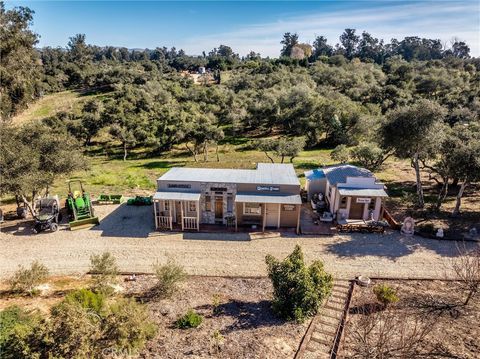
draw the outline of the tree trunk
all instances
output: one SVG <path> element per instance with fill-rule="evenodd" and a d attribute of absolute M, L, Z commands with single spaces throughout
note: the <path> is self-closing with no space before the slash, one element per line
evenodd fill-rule
<path fill-rule="evenodd" d="M 127 144 L 125 141 L 123 144 L 123 148 L 124 152 L 123 161 L 126 161 L 127 157 Z"/>
<path fill-rule="evenodd" d="M 413 162 L 413 166 L 415 170 L 416 178 L 416 185 L 417 189 L 418 203 L 419 207 L 423 209 L 424 207 L 424 196 L 422 184 L 420 175 L 419 160 L 419 155 L 417 151 L 414 155 Z"/>
<path fill-rule="evenodd" d="M 452 187 L 454 187 L 458 186 L 459 178 L 454 178 L 452 183 Z"/>
<path fill-rule="evenodd" d="M 274 162 L 273 158 L 269 155 L 267 151 L 264 151 L 264 152 L 267 157 L 271 162 L 271 163 L 275 163 Z"/>
<path fill-rule="evenodd" d="M 290 163 L 293 163 L 293 158 L 294 160 L 295 156 L 290 157 L 290 161 L 289 159 Z"/>
<path fill-rule="evenodd" d="M 475 290 L 471 289 L 468 294 L 466 299 L 463 304 L 465 306 L 466 306 L 470 303 L 469 302 L 475 293 Z"/>
<path fill-rule="evenodd" d="M 196 150 L 194 146 L 195 151 L 194 149 L 193 151 L 186 142 L 185 145 L 187 149 L 192 155 L 194 157 L 194 161 L 197 162 L 197 155 Z"/>
<path fill-rule="evenodd" d="M 22 200 L 25 205 L 26 205 L 32 216 L 33 217 L 37 216 L 36 215 L 36 213 L 34 209 L 30 203 L 25 197 L 24 195 L 21 195 Z"/>
<path fill-rule="evenodd" d="M 454 210 L 452 211 L 452 215 L 458 215 L 460 212 L 461 201 L 465 189 L 468 185 L 469 184 L 468 179 L 465 179 L 465 180 L 460 187 L 459 191 L 456 198 L 456 204 Z"/>
<path fill-rule="evenodd" d="M 208 146 L 206 142 L 204 145 L 204 161 L 207 162 L 208 160 Z"/>
<path fill-rule="evenodd" d="M 217 162 L 220 162 L 219 157 L 219 146 L 217 143 L 216 148 L 216 154 Z"/>
<path fill-rule="evenodd" d="M 438 211 L 440 210 L 441 206 L 441 205 L 444 201 L 447 195 L 448 191 L 448 177 L 444 177 L 443 180 L 443 184 L 441 189 L 437 198 L 437 201 L 435 206 L 435 210 Z"/>
<path fill-rule="evenodd" d="M 284 163 L 284 157 L 286 156 L 282 155 L 281 158 L 281 163 Z"/>

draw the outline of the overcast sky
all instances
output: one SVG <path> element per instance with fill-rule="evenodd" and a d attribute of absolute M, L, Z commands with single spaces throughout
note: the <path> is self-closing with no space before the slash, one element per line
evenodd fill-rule
<path fill-rule="evenodd" d="M 132 48 L 152 48 L 164 46 L 182 48 L 189 54 L 201 54 L 203 50 L 208 51 L 220 44 L 227 44 L 243 56 L 252 50 L 266 56 L 277 57 L 281 48 L 280 41 L 284 32 L 298 32 L 301 41 L 311 43 L 316 35 L 324 35 L 334 46 L 345 27 L 354 28 L 360 33 L 366 31 L 389 42 L 393 38 L 401 39 L 406 36 L 417 36 L 431 38 L 438 38 L 447 43 L 455 38 L 468 42 L 473 56 L 480 56 L 480 1 L 364 1 L 310 1 L 306 2 L 292 1 L 223 1 L 134 2 L 122 1 L 91 2 L 35 1 L 7 1 L 7 9 L 16 6 L 28 6 L 35 11 L 33 28 L 40 36 L 40 46 L 66 46 L 69 37 L 77 33 L 85 33 L 89 43 L 101 46 L 108 45 Z"/>

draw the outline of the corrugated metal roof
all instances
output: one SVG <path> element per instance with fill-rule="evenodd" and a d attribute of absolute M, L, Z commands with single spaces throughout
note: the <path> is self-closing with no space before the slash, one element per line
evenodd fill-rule
<path fill-rule="evenodd" d="M 198 201 L 200 198 L 200 193 L 184 192 L 175 192 L 163 191 L 161 192 L 156 192 L 153 197 L 153 200 L 179 200 L 194 201 Z"/>
<path fill-rule="evenodd" d="M 304 172 L 305 176 L 306 179 L 311 180 L 321 179 L 326 177 L 324 171 L 321 169 L 315 169 L 308 171 Z"/>
<path fill-rule="evenodd" d="M 220 169 L 196 168 L 176 167 L 172 168 L 158 179 L 164 181 L 204 182 L 244 183 L 278 185 L 300 185 L 292 164 L 277 164 L 259 163 L 256 170 L 240 169 Z"/>
<path fill-rule="evenodd" d="M 247 192 L 238 192 L 235 198 L 235 202 L 246 203 L 266 203 L 287 204 L 302 204 L 300 195 L 284 195 L 262 194 Z"/>
<path fill-rule="evenodd" d="M 338 188 L 340 195 L 345 196 L 355 196 L 376 197 L 388 197 L 388 196 L 384 189 L 375 189 L 353 188 Z"/>
<path fill-rule="evenodd" d="M 351 165 L 338 165 L 340 166 L 324 167 L 323 170 L 330 184 L 334 186 L 339 183 L 346 183 L 347 177 L 373 177 L 373 174 L 369 170 Z"/>

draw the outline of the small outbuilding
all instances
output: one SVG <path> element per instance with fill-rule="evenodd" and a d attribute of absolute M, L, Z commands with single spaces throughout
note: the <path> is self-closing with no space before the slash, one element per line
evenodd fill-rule
<path fill-rule="evenodd" d="M 309 200 L 316 194 L 320 193 L 325 200 L 328 210 L 335 215 L 337 220 L 342 219 L 346 219 L 381 220 L 383 216 L 383 201 L 388 196 L 385 190 L 385 185 L 377 180 L 371 171 L 355 166 L 346 164 L 326 167 L 305 172 L 307 196 Z"/>

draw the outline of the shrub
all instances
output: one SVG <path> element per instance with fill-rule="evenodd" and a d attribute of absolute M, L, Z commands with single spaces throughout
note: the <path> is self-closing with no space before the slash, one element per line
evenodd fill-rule
<path fill-rule="evenodd" d="M 186 279 L 186 273 L 183 268 L 183 267 L 174 262 L 172 259 L 169 259 L 165 265 L 154 264 L 153 268 L 158 281 L 154 288 L 154 292 L 156 296 L 163 298 L 168 298 L 172 296 L 178 289 L 178 284 Z"/>
<path fill-rule="evenodd" d="M 221 298 L 220 294 L 214 294 L 212 297 L 212 304 L 213 314 L 215 315 L 220 313 L 221 309 L 220 307 L 221 303 Z"/>
<path fill-rule="evenodd" d="M 196 328 L 197 327 L 203 322 L 203 317 L 197 313 L 192 309 L 189 309 L 186 314 L 181 317 L 175 322 L 175 326 L 180 329 Z"/>
<path fill-rule="evenodd" d="M 108 252 L 104 252 L 103 254 L 97 255 L 92 255 L 90 258 L 91 263 L 90 268 L 90 272 L 94 274 L 93 281 L 93 288 L 95 291 L 102 292 L 105 294 L 111 294 L 113 290 L 111 286 L 117 282 L 118 269 L 115 258 L 112 254 Z"/>
<path fill-rule="evenodd" d="M 224 337 L 220 332 L 219 330 L 215 330 L 211 336 L 212 344 L 213 349 L 218 353 L 221 350 L 224 343 L 225 338 Z"/>
<path fill-rule="evenodd" d="M 334 160 L 340 163 L 345 163 L 349 161 L 350 156 L 350 152 L 346 145 L 341 144 L 343 145 L 339 145 L 330 153 L 330 157 Z"/>
<path fill-rule="evenodd" d="M 138 303 L 133 299 L 127 299 L 123 298 L 118 300 L 109 307 L 109 314 L 107 315 L 103 324 L 105 334 L 104 339 L 110 344 L 109 347 L 114 347 L 130 353 L 135 352 L 143 348 L 147 340 L 153 338 L 156 333 L 156 327 L 150 319 L 146 306 Z"/>
<path fill-rule="evenodd" d="M 7 308 L 0 312 L 0 356 L 5 359 L 28 358 L 34 358 L 38 357 L 42 347 L 45 333 L 45 326 L 37 312 L 28 312 L 18 307 L 14 306 Z"/>
<path fill-rule="evenodd" d="M 388 306 L 390 304 L 398 302 L 399 299 L 394 289 L 387 285 L 383 284 L 384 285 L 378 285 L 373 288 L 373 291 L 376 296 L 378 301 L 384 305 L 384 307 Z"/>
<path fill-rule="evenodd" d="M 93 311 L 99 315 L 104 311 L 105 299 L 104 294 L 100 293 L 95 293 L 88 289 L 81 289 L 70 293 L 65 297 L 65 301 L 71 303 L 75 303 L 79 304 L 82 308 Z"/>
<path fill-rule="evenodd" d="M 12 291 L 17 291 L 17 292 L 33 294 L 35 286 L 40 284 L 48 278 L 49 272 L 48 268 L 42 264 L 38 261 L 33 261 L 30 268 L 25 268 L 21 265 L 20 267 L 9 280 L 10 287 Z"/>
<path fill-rule="evenodd" d="M 387 158 L 385 152 L 374 143 L 363 143 L 359 145 L 352 148 L 351 153 L 352 158 L 361 166 L 373 171 L 379 168 Z"/>
<path fill-rule="evenodd" d="M 331 275 L 325 272 L 321 261 L 315 261 L 308 267 L 305 263 L 301 248 L 298 244 L 292 253 L 284 260 L 280 261 L 269 255 L 266 258 L 269 276 L 272 282 L 274 291 L 273 310 L 280 316 L 288 320 L 294 319 L 300 322 L 317 313 L 320 306 L 331 291 L 333 284 L 333 279 Z"/>

